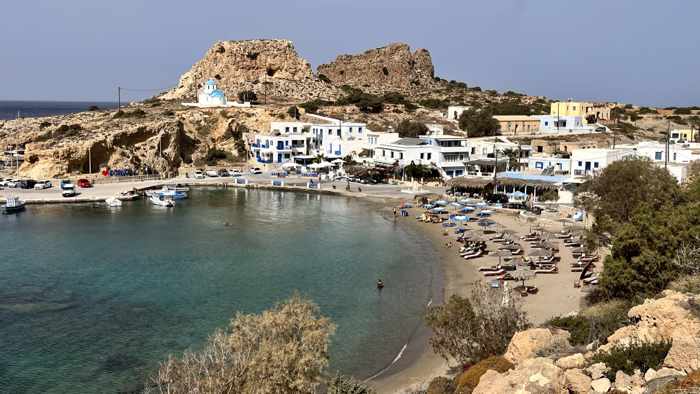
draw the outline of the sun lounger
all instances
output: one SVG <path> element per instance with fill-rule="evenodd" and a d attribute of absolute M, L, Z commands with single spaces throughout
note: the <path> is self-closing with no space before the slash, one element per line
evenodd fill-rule
<path fill-rule="evenodd" d="M 501 269 L 497 271 L 491 271 L 483 272 L 484 276 L 488 277 L 491 276 L 498 276 L 504 274 L 506 271 L 502 269 Z"/>
<path fill-rule="evenodd" d="M 545 274 L 558 273 L 558 268 L 555 266 L 550 267 L 552 268 L 546 269 L 539 269 L 535 270 L 535 273 L 541 274 Z"/>
<path fill-rule="evenodd" d="M 470 254 L 465 254 L 467 255 L 462 256 L 465 260 L 468 259 L 478 258 L 478 257 L 482 256 L 483 252 L 484 251 L 479 250 L 474 253 Z"/>

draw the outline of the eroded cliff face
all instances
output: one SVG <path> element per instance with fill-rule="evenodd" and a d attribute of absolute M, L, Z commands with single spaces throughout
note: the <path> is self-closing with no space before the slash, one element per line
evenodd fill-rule
<path fill-rule="evenodd" d="M 207 79 L 214 78 L 221 89 L 225 91 L 231 100 L 235 100 L 239 92 L 247 90 L 255 91 L 261 101 L 265 96 L 273 98 L 307 100 L 317 98 L 331 98 L 337 96 L 337 89 L 318 80 L 314 75 L 310 63 L 298 55 L 292 42 L 288 40 L 243 40 L 241 41 L 222 41 L 215 43 L 197 63 L 181 77 L 177 87 L 163 95 L 162 99 L 184 100 L 182 99 L 195 100 L 197 91 Z"/>
<path fill-rule="evenodd" d="M 25 161 L 20 167 L 20 176 L 37 179 L 61 177 L 66 175 L 89 172 L 91 163 L 93 173 L 104 167 L 155 171 L 161 174 L 172 175 L 177 173 L 180 167 L 191 165 L 200 166 L 206 164 L 207 154 L 214 149 L 220 149 L 230 153 L 232 160 L 244 160 L 248 157 L 237 157 L 236 142 L 246 137 L 232 132 L 242 126 L 249 132 L 266 129 L 272 117 L 285 117 L 282 109 L 275 111 L 256 109 L 241 110 L 237 109 L 211 110 L 181 109 L 174 103 L 161 103 L 154 107 L 145 105 L 126 108 L 119 113 L 114 111 L 90 112 L 50 117 L 13 120 L 0 122 L 0 146 L 25 146 Z"/>
<path fill-rule="evenodd" d="M 397 91 L 406 93 L 433 88 L 437 85 L 434 79 L 434 68 L 430 53 L 425 49 L 418 49 L 414 53 L 406 43 L 395 43 L 384 47 L 368 50 L 361 54 L 338 56 L 335 61 L 318 66 L 318 76 L 323 75 L 336 85 L 349 85 L 371 93 L 382 93 L 388 91 Z"/>

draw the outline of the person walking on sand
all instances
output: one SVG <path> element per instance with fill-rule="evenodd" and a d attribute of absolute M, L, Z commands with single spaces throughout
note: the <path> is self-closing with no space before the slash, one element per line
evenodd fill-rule
<path fill-rule="evenodd" d="M 395 206 L 393 209 L 393 214 L 395 218 L 397 215 L 397 210 Z"/>

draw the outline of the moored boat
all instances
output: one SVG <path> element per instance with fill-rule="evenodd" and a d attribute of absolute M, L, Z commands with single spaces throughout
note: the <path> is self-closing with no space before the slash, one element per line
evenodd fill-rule
<path fill-rule="evenodd" d="M 175 201 L 171 198 L 170 197 L 159 194 L 152 194 L 149 198 L 150 200 L 154 205 L 166 207 L 174 207 L 175 205 Z"/>
<path fill-rule="evenodd" d="M 105 200 L 107 206 L 112 207 L 118 207 L 122 206 L 122 202 L 119 198 L 115 197 L 110 197 Z"/>
<path fill-rule="evenodd" d="M 20 212 L 25 209 L 25 203 L 17 197 L 7 197 L 6 203 L 1 206 L 0 205 L 0 209 L 3 214 L 10 214 Z"/>

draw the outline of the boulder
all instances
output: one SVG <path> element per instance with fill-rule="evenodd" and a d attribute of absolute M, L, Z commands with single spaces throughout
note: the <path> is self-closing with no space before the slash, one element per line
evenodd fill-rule
<path fill-rule="evenodd" d="M 504 357 L 511 362 L 516 364 L 530 358 L 546 356 L 550 354 L 559 353 L 570 352 L 572 348 L 569 342 L 570 334 L 564 330 L 544 328 L 534 328 L 516 333 L 511 340 Z"/>
<path fill-rule="evenodd" d="M 491 370 L 487 371 L 481 378 L 476 388 L 474 389 L 473 394 L 506 394 L 519 393 L 524 394 L 533 393 L 557 393 L 566 392 L 564 372 L 554 364 L 551 359 L 539 357 L 531 359 L 524 360 L 513 369 L 501 374 Z"/>
<path fill-rule="evenodd" d="M 674 376 L 684 376 L 687 374 L 682 371 L 676 370 L 671 368 L 663 367 L 658 370 L 655 377 L 656 379 L 665 377 Z"/>
<path fill-rule="evenodd" d="M 686 373 L 700 369 L 700 338 L 693 336 L 688 336 L 677 334 L 672 338 L 672 345 L 664 361 L 663 365 L 670 368 L 683 371 Z"/>
<path fill-rule="evenodd" d="M 622 371 L 618 371 L 615 377 L 615 381 L 613 385 L 613 389 L 622 392 L 633 394 L 640 394 L 644 392 L 643 386 L 644 382 L 640 371 L 637 370 L 632 376 L 628 375 Z"/>
<path fill-rule="evenodd" d="M 565 381 L 565 385 L 569 392 L 578 393 L 588 393 L 591 386 L 591 378 L 584 373 L 581 369 L 569 369 L 564 372 Z"/>
<path fill-rule="evenodd" d="M 647 382 L 654 380 L 657 376 L 657 372 L 653 368 L 649 368 L 645 373 L 644 376 L 644 380 Z"/>
<path fill-rule="evenodd" d="M 621 328 L 608 337 L 607 344 L 600 347 L 598 351 L 606 351 L 619 344 L 624 345 L 636 342 L 659 342 L 665 340 L 670 340 L 680 337 L 690 338 L 695 337 L 700 330 L 700 320 L 692 313 L 692 306 L 695 296 L 670 290 L 664 290 L 662 298 L 645 300 L 643 304 L 631 308 L 628 313 L 629 320 L 636 323 Z"/>
<path fill-rule="evenodd" d="M 599 362 L 599 363 L 592 364 L 592 365 L 585 369 L 588 372 L 592 379 L 601 379 L 608 370 L 608 367 L 604 364 L 606 363 Z"/>
<path fill-rule="evenodd" d="M 593 392 L 598 393 L 605 393 L 609 391 L 611 387 L 611 383 L 609 379 L 605 378 L 602 378 L 594 380 L 591 383 L 591 388 Z"/>
<path fill-rule="evenodd" d="M 582 368 L 586 365 L 586 360 L 583 354 L 577 353 L 572 355 L 561 358 L 556 361 L 556 365 L 563 369 Z"/>

